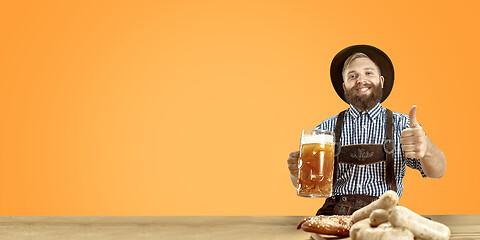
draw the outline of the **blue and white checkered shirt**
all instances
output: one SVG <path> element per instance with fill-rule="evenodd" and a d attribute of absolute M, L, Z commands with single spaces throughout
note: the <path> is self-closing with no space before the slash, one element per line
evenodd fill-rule
<path fill-rule="evenodd" d="M 362 112 L 351 105 L 345 112 L 342 132 L 340 140 L 340 145 L 363 144 L 383 144 L 385 139 L 386 108 L 382 107 L 379 103 L 373 108 L 366 112 Z M 367 165 L 356 165 L 345 163 L 339 163 L 338 178 L 333 190 L 333 195 L 363 194 L 374 196 L 381 196 L 388 188 L 385 179 L 385 161 Z M 394 169 L 397 187 L 397 194 L 401 197 L 403 190 L 403 185 L 402 181 L 405 175 L 406 166 L 419 170 L 423 177 L 427 177 L 421 167 L 420 161 L 415 159 L 405 158 L 400 142 L 402 129 L 403 130 L 409 127 L 409 115 L 393 112 L 393 127 L 395 147 L 394 158 Z M 338 115 L 327 119 L 317 126 L 316 129 L 320 129 L 334 131 L 336 122 Z"/>

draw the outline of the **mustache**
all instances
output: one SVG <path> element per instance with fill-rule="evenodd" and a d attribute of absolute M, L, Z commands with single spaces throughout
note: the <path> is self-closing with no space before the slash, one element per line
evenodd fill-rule
<path fill-rule="evenodd" d="M 357 90 L 358 89 L 366 87 L 367 87 L 371 88 L 376 86 L 372 83 L 359 83 L 355 85 L 354 85 L 353 89 Z"/>
<path fill-rule="evenodd" d="M 378 86 L 372 83 L 360 83 L 362 84 L 357 84 L 353 86 L 350 90 L 346 89 L 345 93 L 345 97 L 348 103 L 356 107 L 362 111 L 366 111 L 372 108 L 378 103 L 381 101 L 383 93 L 383 89 L 379 84 Z M 367 87 L 371 88 L 372 92 L 373 93 L 368 96 L 360 96 L 356 95 L 355 91 L 360 88 L 364 88 L 362 87 Z"/>

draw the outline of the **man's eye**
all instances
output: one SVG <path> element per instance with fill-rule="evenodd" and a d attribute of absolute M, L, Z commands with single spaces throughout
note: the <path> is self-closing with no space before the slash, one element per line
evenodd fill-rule
<path fill-rule="evenodd" d="M 372 75 L 374 73 L 370 72 L 365 73 L 368 75 Z"/>
<path fill-rule="evenodd" d="M 355 76 L 354 75 L 350 75 L 349 78 L 350 79 L 354 78 Z"/>

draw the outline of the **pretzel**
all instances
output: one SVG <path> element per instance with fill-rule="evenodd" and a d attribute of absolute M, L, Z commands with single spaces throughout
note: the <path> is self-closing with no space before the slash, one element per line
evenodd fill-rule
<path fill-rule="evenodd" d="M 306 218 L 299 223 L 297 229 L 301 229 L 307 232 L 330 235 L 343 236 L 349 236 L 349 231 L 352 225 L 351 219 L 351 215 L 333 215 L 329 216 L 323 215 L 318 216 Z"/>

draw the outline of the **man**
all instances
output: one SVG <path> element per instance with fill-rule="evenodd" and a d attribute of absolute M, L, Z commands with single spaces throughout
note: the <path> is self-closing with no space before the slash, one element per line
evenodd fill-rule
<path fill-rule="evenodd" d="M 377 48 L 366 45 L 355 45 L 344 49 L 335 56 L 332 62 L 330 72 L 332 83 L 338 95 L 351 106 L 348 109 L 333 117 L 327 119 L 318 125 L 317 128 L 335 132 L 336 142 L 340 145 L 339 153 L 335 160 L 333 187 L 333 196 L 327 199 L 322 207 L 318 210 L 317 215 L 344 215 L 349 214 L 375 200 L 389 189 L 396 191 L 400 197 L 403 191 L 403 182 L 406 166 L 416 169 L 425 177 L 439 178 L 443 176 L 446 168 L 446 160 L 443 152 L 434 145 L 426 136 L 416 119 L 416 105 L 411 108 L 408 116 L 391 111 L 380 105 L 389 95 L 393 86 L 394 76 L 393 66 L 387 55 Z M 291 175 L 292 181 L 296 187 L 297 181 L 299 151 L 291 152 L 287 161 Z"/>

